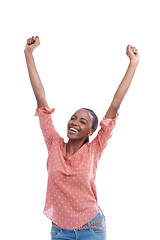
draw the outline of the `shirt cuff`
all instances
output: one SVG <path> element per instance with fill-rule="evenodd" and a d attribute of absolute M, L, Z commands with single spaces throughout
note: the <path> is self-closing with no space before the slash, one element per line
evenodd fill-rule
<path fill-rule="evenodd" d="M 100 125 L 104 130 L 113 129 L 115 126 L 117 118 L 118 120 L 119 113 L 117 113 L 117 116 L 115 118 L 111 119 L 112 118 L 103 117 L 102 122 L 101 120 Z"/>
<path fill-rule="evenodd" d="M 54 113 L 55 109 L 56 108 L 51 108 L 51 109 L 44 107 L 39 107 L 41 108 L 37 108 L 34 116 L 40 116 L 42 114 L 50 114 Z"/>

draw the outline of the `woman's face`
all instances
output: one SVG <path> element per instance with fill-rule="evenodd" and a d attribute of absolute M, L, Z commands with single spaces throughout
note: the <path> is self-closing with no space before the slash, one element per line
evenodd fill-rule
<path fill-rule="evenodd" d="M 92 125 L 93 118 L 92 116 L 87 110 L 83 109 L 80 109 L 74 113 L 71 117 L 71 118 L 68 123 L 68 130 L 67 135 L 69 139 L 74 140 L 85 140 L 87 137 L 88 136 L 92 135 L 94 131 L 93 132 Z"/>

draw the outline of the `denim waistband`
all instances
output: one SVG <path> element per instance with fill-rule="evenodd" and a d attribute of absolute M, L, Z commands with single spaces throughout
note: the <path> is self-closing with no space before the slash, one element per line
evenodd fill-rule
<path fill-rule="evenodd" d="M 100 219 L 104 216 L 105 217 L 100 207 L 99 206 L 99 211 L 97 215 L 96 214 L 95 218 L 94 218 L 88 223 L 91 223 Z"/>
<path fill-rule="evenodd" d="M 99 210 L 97 215 L 92 219 L 90 219 L 92 220 L 87 223 L 83 225 L 83 226 L 89 223 L 90 224 L 91 223 L 99 220 L 102 219 L 103 216 L 105 221 L 105 217 L 99 205 Z M 61 230 L 61 227 L 60 227 L 53 222 L 51 223 L 53 224 L 60 228 Z"/>

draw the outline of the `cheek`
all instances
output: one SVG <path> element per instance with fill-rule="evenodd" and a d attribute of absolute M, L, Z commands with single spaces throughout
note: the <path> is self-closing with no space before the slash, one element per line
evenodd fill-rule
<path fill-rule="evenodd" d="M 92 122 L 91 121 L 86 125 L 88 126 L 86 126 L 88 131 L 90 132 L 92 128 Z"/>
<path fill-rule="evenodd" d="M 69 126 L 71 122 L 70 119 L 67 124 L 67 126 Z"/>
<path fill-rule="evenodd" d="M 91 129 L 90 126 L 82 126 L 81 129 L 84 133 L 88 134 L 89 133 Z"/>

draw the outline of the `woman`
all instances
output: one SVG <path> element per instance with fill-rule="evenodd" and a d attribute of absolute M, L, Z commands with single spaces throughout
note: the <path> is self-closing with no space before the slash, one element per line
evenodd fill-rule
<path fill-rule="evenodd" d="M 112 131 L 115 125 L 118 115 L 118 110 L 125 95 L 130 85 L 139 61 L 138 50 L 130 45 L 127 46 L 126 54 L 129 56 L 130 62 L 125 75 L 116 92 L 109 108 L 106 114 L 100 124 L 101 128 L 97 135 L 91 143 L 89 143 L 89 137 L 93 134 L 97 127 L 98 123 L 98 118 L 92 110 L 85 108 L 81 108 L 74 113 L 68 123 L 68 130 L 67 135 L 69 140 L 66 144 L 56 131 L 53 125 L 51 115 L 54 111 L 54 108 L 50 109 L 46 100 L 45 92 L 37 71 L 32 53 L 35 48 L 40 45 L 39 37 L 33 37 L 28 39 L 24 50 L 31 84 L 37 101 L 37 107 L 35 115 L 39 117 L 40 125 L 48 151 L 47 169 L 48 171 L 48 181 L 45 208 L 44 209 L 44 214 L 52 221 L 51 238 L 52 240 L 57 239 L 99 239 L 103 240 L 106 239 L 106 228 L 105 217 L 97 201 L 97 193 L 95 184 L 95 180 L 97 165 L 102 153 L 108 142 L 108 140 L 112 135 Z"/>

